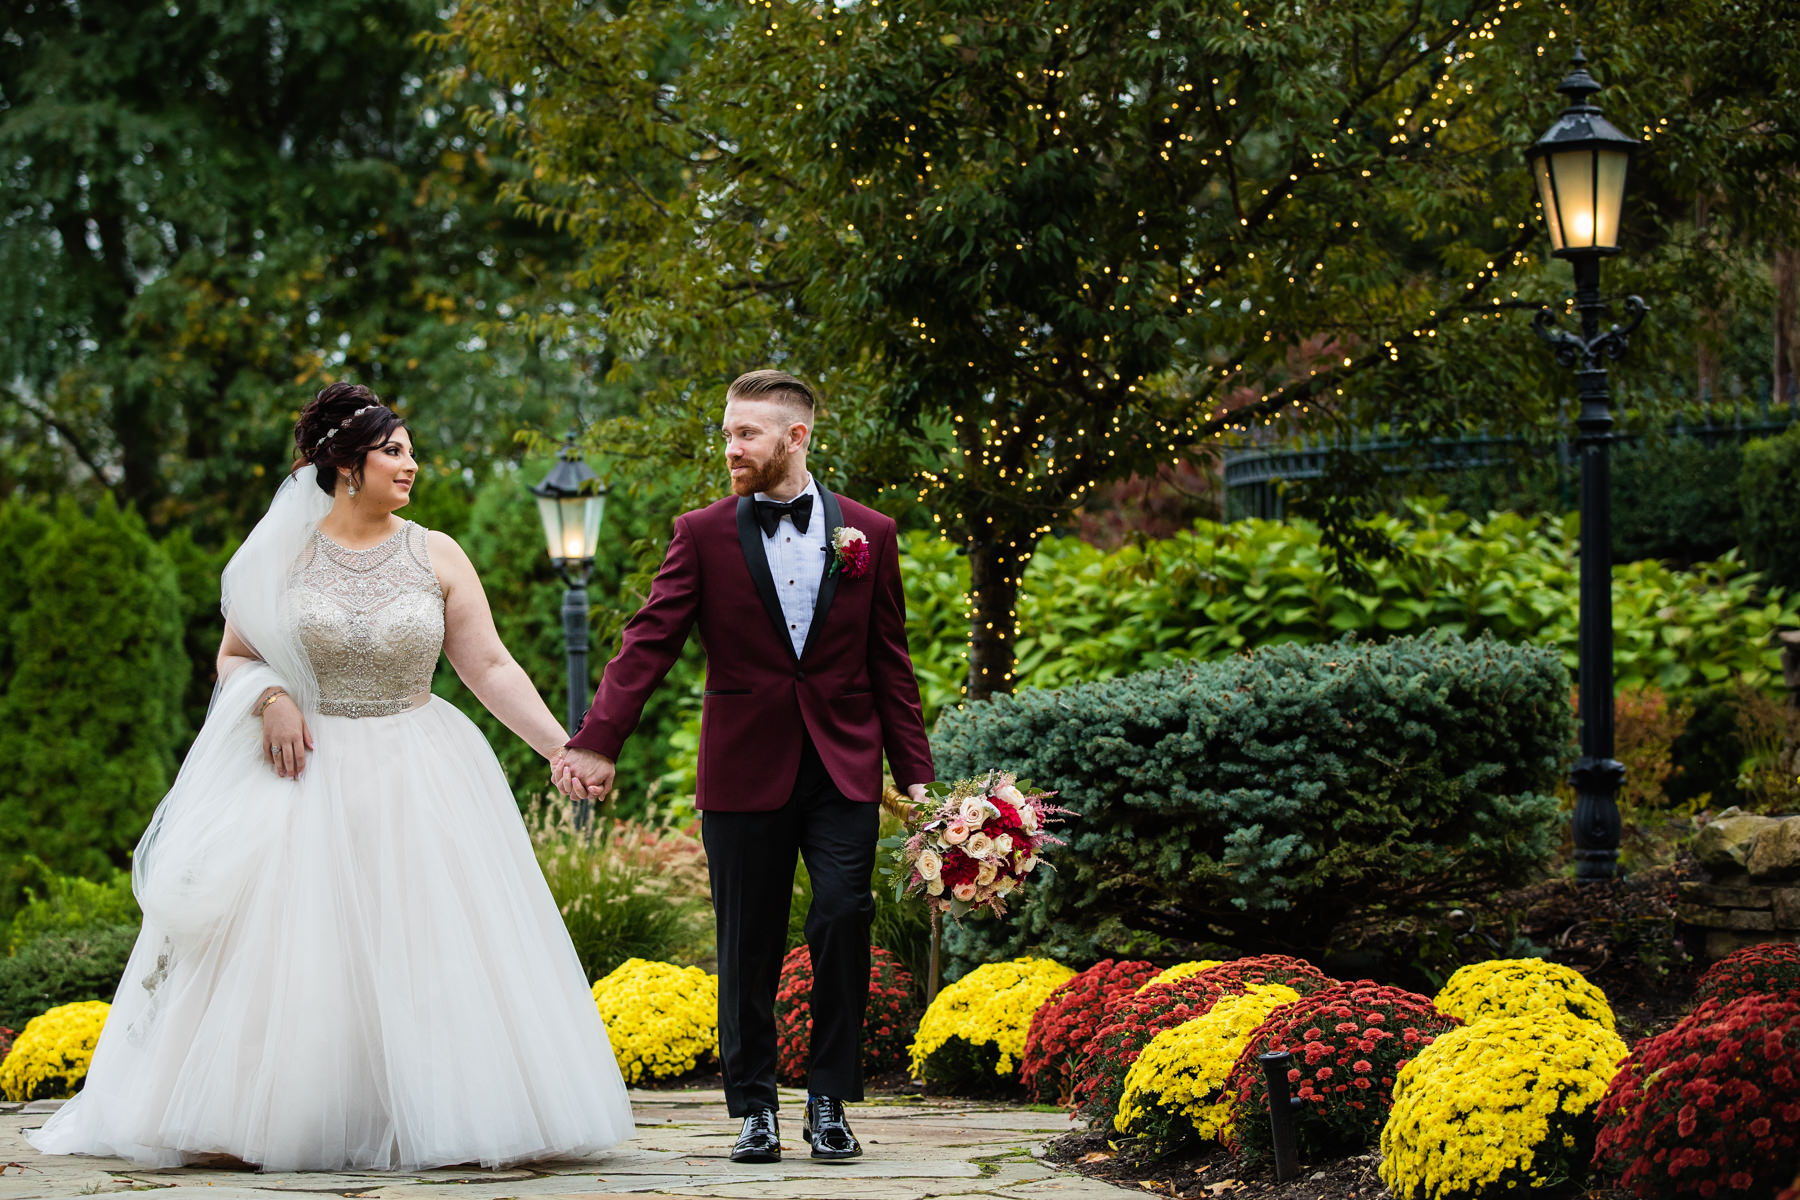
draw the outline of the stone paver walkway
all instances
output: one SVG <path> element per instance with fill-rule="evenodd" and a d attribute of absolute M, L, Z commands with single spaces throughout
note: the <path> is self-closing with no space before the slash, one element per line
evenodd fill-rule
<path fill-rule="evenodd" d="M 785 1161 L 770 1165 L 734 1165 L 727 1156 L 736 1131 L 718 1091 L 633 1091 L 638 1136 L 626 1145 L 591 1159 L 504 1170 L 444 1170 L 407 1174 L 252 1173 L 196 1169 L 138 1170 L 119 1160 L 38 1155 L 22 1137 L 23 1130 L 37 1127 L 57 1102 L 0 1105 L 0 1200 L 14 1200 L 149 1191 L 160 1200 L 276 1200 L 284 1196 L 370 1197 L 385 1200 L 438 1197 L 450 1200 L 557 1197 L 597 1200 L 627 1196 L 738 1198 L 745 1200 L 924 1200 L 930 1198 L 987 1197 L 1002 1200 L 1121 1200 L 1120 1188 L 1055 1170 L 1040 1158 L 1044 1142 L 1070 1128 L 1066 1115 L 989 1103 L 917 1098 L 879 1098 L 851 1108 L 853 1124 L 866 1149 L 863 1158 L 839 1165 L 813 1164 L 798 1133 L 804 1094 L 782 1092 Z"/>

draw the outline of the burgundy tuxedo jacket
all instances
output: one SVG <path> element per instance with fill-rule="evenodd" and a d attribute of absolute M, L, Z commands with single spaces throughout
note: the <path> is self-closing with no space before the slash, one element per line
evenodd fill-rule
<path fill-rule="evenodd" d="M 831 554 L 822 555 L 820 585 L 810 632 L 796 659 L 750 499 L 729 497 L 677 518 L 669 547 L 646 604 L 624 627 L 620 652 L 607 664 L 592 707 L 569 745 L 614 758 L 635 728 L 649 695 L 663 680 L 696 624 L 708 658 L 698 768 L 698 808 L 750 812 L 779 810 L 792 795 L 806 733 L 840 792 L 854 801 L 875 802 L 881 798 L 883 750 L 900 789 L 935 778 L 906 636 L 895 522 L 874 510 L 819 487 L 828 550 L 832 532 L 845 524 L 866 534 L 871 552 L 869 570 L 859 578 L 826 573 Z"/>

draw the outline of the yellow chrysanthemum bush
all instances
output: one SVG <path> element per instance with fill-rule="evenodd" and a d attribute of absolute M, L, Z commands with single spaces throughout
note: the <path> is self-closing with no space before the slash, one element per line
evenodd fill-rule
<path fill-rule="evenodd" d="M 1222 1138 L 1230 1125 L 1230 1098 L 1224 1088 L 1241 1053 L 1273 1011 L 1301 999 L 1299 992 L 1283 984 L 1252 985 L 1245 994 L 1221 997 L 1204 1015 L 1157 1034 L 1132 1064 L 1125 1078 L 1124 1094 L 1114 1120 L 1115 1130 L 1145 1139 L 1161 1149 L 1171 1149 L 1196 1139 L 1208 1141 Z"/>
<path fill-rule="evenodd" d="M 592 992 L 626 1083 L 674 1079 L 696 1069 L 704 1060 L 718 1054 L 718 979 L 700 968 L 631 958 L 593 985 Z"/>
<path fill-rule="evenodd" d="M 1034 1014 L 1058 986 L 1075 975 L 1073 970 L 1051 959 L 1024 957 L 1005 962 L 982 965 L 942 989 L 925 1013 L 910 1049 L 911 1073 L 934 1088 L 946 1090 L 989 1090 L 1014 1083 Z"/>
<path fill-rule="evenodd" d="M 18 1036 L 0 1066 L 0 1092 L 10 1101 L 66 1098 L 75 1094 L 84 1079 L 111 1006 L 104 1001 L 86 1001 L 57 1006 L 30 1020 Z"/>
<path fill-rule="evenodd" d="M 1223 960 L 1209 960 L 1186 961 L 1164 969 L 1140 985 L 1136 990 L 1141 993 L 1150 987 L 1183 979 L 1221 965 Z"/>
<path fill-rule="evenodd" d="M 1546 960 L 1528 958 L 1491 960 L 1462 967 L 1453 973 L 1433 1000 L 1438 1011 L 1470 1024 L 1492 1016 L 1520 1017 L 1532 1014 L 1564 1012 L 1599 1024 L 1609 1031 L 1616 1029 L 1615 1017 L 1604 993 L 1573 969 Z"/>
<path fill-rule="evenodd" d="M 1381 1135 L 1381 1177 L 1397 1200 L 1458 1200 L 1495 1195 L 1511 1189 L 1555 1187 L 1583 1175 L 1595 1147 L 1595 1109 L 1628 1050 L 1623 1041 L 1603 1024 L 1547 1007 L 1521 1016 L 1492 1016 L 1440 1035 L 1397 1075 L 1393 1106 Z"/>

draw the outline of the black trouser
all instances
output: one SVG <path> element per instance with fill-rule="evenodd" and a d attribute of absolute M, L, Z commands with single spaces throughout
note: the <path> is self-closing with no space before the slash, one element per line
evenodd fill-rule
<path fill-rule="evenodd" d="M 748 813 L 704 811 L 701 819 L 716 918 L 719 977 L 719 1031 L 725 1095 L 731 1115 L 741 1118 L 757 1107 L 777 1107 L 777 1043 L 774 1008 L 782 962 L 797 854 L 805 861 L 814 894 L 804 927 L 813 967 L 811 1046 L 808 1091 L 848 1101 L 862 1100 L 862 1039 L 870 970 L 869 930 L 875 906 L 870 888 L 879 824 L 879 804 L 849 801 L 833 785 L 808 738 L 792 796 L 780 810 Z"/>

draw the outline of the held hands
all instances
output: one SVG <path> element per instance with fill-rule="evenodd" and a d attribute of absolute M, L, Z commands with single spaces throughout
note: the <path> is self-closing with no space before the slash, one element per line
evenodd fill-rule
<path fill-rule="evenodd" d="M 602 802 L 610 795 L 615 779 L 615 762 L 595 752 L 576 748 L 564 747 L 551 756 L 552 780 L 557 788 L 572 799 Z"/>
<path fill-rule="evenodd" d="M 314 744 L 302 714 L 293 700 L 284 692 L 267 699 L 261 710 L 263 730 L 263 751 L 266 762 L 283 778 L 298 778 L 305 765 L 306 752 L 312 749 Z"/>

